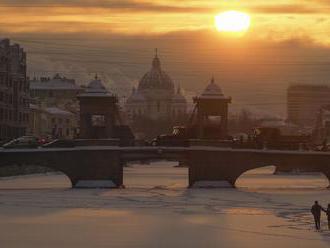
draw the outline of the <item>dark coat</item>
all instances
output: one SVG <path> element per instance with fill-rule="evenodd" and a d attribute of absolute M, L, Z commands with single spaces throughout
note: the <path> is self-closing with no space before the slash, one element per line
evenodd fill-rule
<path fill-rule="evenodd" d="M 314 204 L 311 209 L 311 213 L 315 216 L 321 216 L 322 207 L 320 205 Z"/>
<path fill-rule="evenodd" d="M 330 207 L 326 208 L 328 209 L 323 209 L 323 210 L 326 214 L 328 218 L 329 221 L 330 219 Z"/>

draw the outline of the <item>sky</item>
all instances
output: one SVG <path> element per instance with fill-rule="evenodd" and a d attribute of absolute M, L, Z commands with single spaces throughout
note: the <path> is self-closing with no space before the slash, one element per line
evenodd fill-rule
<path fill-rule="evenodd" d="M 127 34 L 155 34 L 180 31 L 208 29 L 214 30 L 213 20 L 215 13 L 231 9 L 246 11 L 251 14 L 253 21 L 251 33 L 258 38 L 270 38 L 276 40 L 298 37 L 307 37 L 318 42 L 329 44 L 330 38 L 325 30 L 330 27 L 329 17 L 330 7 L 330 1 L 324 0 L 282 0 L 274 1 L 252 0 L 212 0 L 208 1 L 202 0 L 116 0 L 6 0 L 0 0 L 1 31 L 11 33 L 70 33 L 84 33 L 88 32 L 108 34 L 112 33 Z"/>
<path fill-rule="evenodd" d="M 213 74 L 226 94 L 232 95 L 236 108 L 248 107 L 260 112 L 268 112 L 269 107 L 276 115 L 285 116 L 286 88 L 291 83 L 317 83 L 328 84 L 330 75 L 330 0 L 279 0 L 275 1 L 253 0 L 151 0 L 32 0 L 0 0 L 0 37 L 7 37 L 22 45 L 28 51 L 29 75 L 43 75 L 59 71 L 80 79 L 81 83 L 85 83 L 97 71 L 111 87 L 125 95 L 130 87 L 137 84 L 142 75 L 149 69 L 154 50 L 157 46 L 165 70 L 169 72 L 174 81 L 185 89 L 187 94 L 195 94 L 203 89 Z M 216 31 L 214 24 L 214 15 L 225 10 L 237 10 L 247 12 L 251 17 L 251 27 L 247 33 L 240 37 L 230 37 Z"/>

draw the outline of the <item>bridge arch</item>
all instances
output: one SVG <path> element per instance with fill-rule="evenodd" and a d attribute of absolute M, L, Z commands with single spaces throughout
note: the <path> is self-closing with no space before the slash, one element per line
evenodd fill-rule
<path fill-rule="evenodd" d="M 62 172 L 64 174 L 69 178 L 73 187 L 82 187 L 107 188 L 120 187 L 122 184 L 122 174 L 123 168 L 119 150 L 110 150 L 91 147 L 76 148 L 69 149 L 65 148 L 32 149 L 20 150 L 0 151 L 0 167 L 7 165 L 21 164 L 22 165 L 36 165 L 53 169 L 53 170 Z"/>
<path fill-rule="evenodd" d="M 241 174 L 236 180 L 234 186 L 238 188 L 265 188 L 263 189 L 272 188 L 284 188 L 288 189 L 303 188 L 316 188 L 329 187 L 329 179 L 324 173 L 320 172 L 307 173 L 298 170 L 289 172 L 279 173 L 275 173 L 277 166 L 265 166 L 254 169 L 248 170 Z"/>
<path fill-rule="evenodd" d="M 7 165 L 1 166 L 0 171 L 0 175 L 3 180 L 0 180 L 0 189 L 15 188 L 21 188 L 28 189 L 56 187 L 57 188 L 68 188 L 72 187 L 72 182 L 70 178 L 66 174 L 61 171 L 53 169 L 49 167 L 50 166 L 21 164 L 20 165 L 16 164 L 17 165 Z"/>
<path fill-rule="evenodd" d="M 293 170 L 297 169 L 309 172 L 322 172 L 328 179 L 330 184 L 330 154 L 325 153 L 309 152 L 274 151 L 252 150 L 238 150 L 231 149 L 223 150 L 214 150 L 203 150 L 193 151 L 189 153 L 190 173 L 190 181 L 189 185 L 192 186 L 198 181 L 227 181 L 235 188 L 236 182 L 241 175 L 250 170 L 260 168 L 271 165 L 278 167 L 279 166 L 288 170 Z"/>
<path fill-rule="evenodd" d="M 1 163 L 0 166 L 1 171 L 5 174 L 3 174 L 4 177 L 9 176 L 7 177 L 14 176 L 20 176 L 37 174 L 41 174 L 50 172 L 59 173 L 59 174 L 64 176 L 71 186 L 75 185 L 74 177 L 70 175 L 71 174 L 67 171 L 60 168 L 51 164 L 46 164 L 42 162 L 35 162 L 31 163 L 27 162 L 21 163 L 23 162 L 18 162 L 14 163 Z"/>

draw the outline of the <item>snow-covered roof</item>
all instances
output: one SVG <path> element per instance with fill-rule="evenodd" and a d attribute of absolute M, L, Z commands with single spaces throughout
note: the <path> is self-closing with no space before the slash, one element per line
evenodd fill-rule
<path fill-rule="evenodd" d="M 96 75 L 95 79 L 90 82 L 87 87 L 84 93 L 83 93 L 78 96 L 83 97 L 105 97 L 109 96 L 113 97 L 113 93 L 112 95 L 106 88 L 103 83 L 101 79 L 99 79 Z"/>
<path fill-rule="evenodd" d="M 212 78 L 210 83 L 209 84 L 202 93 L 199 97 L 201 99 L 227 99 L 229 98 L 225 97 L 221 89 L 215 82 L 214 78 Z"/>
<path fill-rule="evenodd" d="M 34 80 L 30 81 L 30 89 L 33 90 L 82 90 L 83 88 L 75 83 L 75 81 L 71 79 L 68 79 L 64 77 L 60 77 L 59 75 L 55 75 L 52 79 L 48 78 L 46 78 L 38 80 Z"/>
<path fill-rule="evenodd" d="M 48 107 L 50 108 L 46 108 L 45 111 L 51 114 L 58 115 L 62 115 L 73 116 L 74 114 L 68 111 L 55 107 Z"/>
<path fill-rule="evenodd" d="M 106 88 L 102 82 L 101 80 L 96 77 L 95 80 L 92 80 L 87 87 L 87 92 L 104 93 L 108 92 Z"/>

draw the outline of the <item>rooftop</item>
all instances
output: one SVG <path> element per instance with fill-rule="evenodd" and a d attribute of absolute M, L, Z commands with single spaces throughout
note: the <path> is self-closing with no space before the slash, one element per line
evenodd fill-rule
<path fill-rule="evenodd" d="M 70 116 L 74 115 L 74 114 L 68 111 L 55 107 L 51 107 L 44 109 L 47 110 L 45 111 L 51 114 L 60 115 Z"/>
<path fill-rule="evenodd" d="M 76 84 L 74 79 L 69 79 L 65 77 L 61 77 L 58 73 L 53 78 L 45 77 L 41 77 L 40 79 L 36 79 L 36 78 L 30 81 L 30 89 L 33 90 L 82 90 L 84 89 L 80 86 Z"/>
<path fill-rule="evenodd" d="M 80 94 L 79 97 L 114 97 L 114 95 L 109 92 L 103 83 L 101 79 L 99 79 L 97 75 L 96 75 L 94 80 L 90 81 L 84 93 Z"/>
<path fill-rule="evenodd" d="M 215 82 L 215 80 L 216 79 L 212 78 L 210 83 L 209 84 L 198 98 L 201 99 L 231 99 L 229 98 L 224 96 L 224 95 L 220 87 Z"/>

